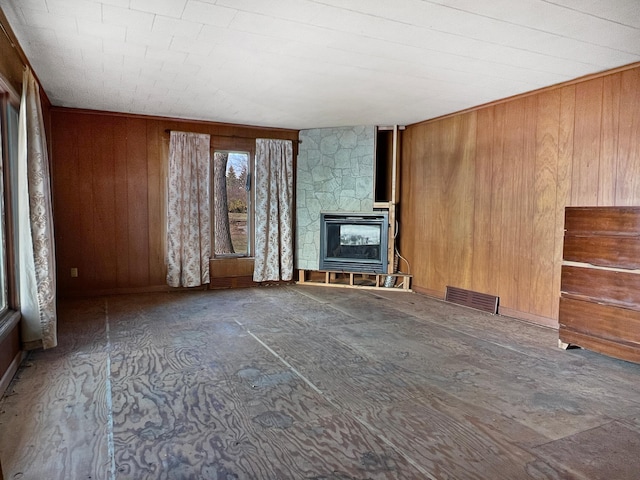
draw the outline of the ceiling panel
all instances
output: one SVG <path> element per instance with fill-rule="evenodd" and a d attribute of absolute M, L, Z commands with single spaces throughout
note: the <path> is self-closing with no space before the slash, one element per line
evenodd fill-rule
<path fill-rule="evenodd" d="M 53 104 L 62 106 L 293 128 L 305 128 L 362 124 L 408 124 L 600 71 L 640 61 L 640 0 L 435 0 L 79 0 L 0 0 L 1 6 Z"/>

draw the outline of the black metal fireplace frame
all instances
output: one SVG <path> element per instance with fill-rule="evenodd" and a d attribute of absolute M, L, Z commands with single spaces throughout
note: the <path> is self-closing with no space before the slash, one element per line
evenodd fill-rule
<path fill-rule="evenodd" d="M 388 238 L 389 232 L 388 211 L 376 211 L 374 212 L 322 212 L 320 220 L 320 270 L 328 271 L 347 272 L 382 273 L 387 273 L 388 260 Z M 328 243 L 329 227 L 337 225 L 358 225 L 379 226 L 380 232 L 379 259 L 363 258 L 333 257 L 328 255 L 327 249 Z"/>

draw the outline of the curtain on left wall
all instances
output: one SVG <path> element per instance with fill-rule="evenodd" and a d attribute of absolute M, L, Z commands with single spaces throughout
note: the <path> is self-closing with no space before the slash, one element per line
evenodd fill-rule
<path fill-rule="evenodd" d="M 50 179 L 50 172 L 40 95 L 39 86 L 31 70 L 27 67 L 23 76 L 23 87 L 19 117 L 18 152 L 18 222 L 19 250 L 18 254 L 19 272 L 19 295 L 22 318 L 22 340 L 24 349 L 56 347 L 57 343 L 57 329 L 55 260 Z"/>

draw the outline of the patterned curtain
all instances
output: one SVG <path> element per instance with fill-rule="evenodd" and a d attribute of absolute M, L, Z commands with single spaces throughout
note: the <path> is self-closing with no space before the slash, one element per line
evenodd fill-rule
<path fill-rule="evenodd" d="M 56 286 L 54 240 L 49 164 L 38 82 L 28 67 L 23 74 L 23 89 L 19 115 L 18 166 L 18 224 L 19 246 L 18 256 L 20 281 L 19 286 L 20 309 L 22 316 L 22 339 L 25 349 L 56 347 L 57 341 Z"/>
<path fill-rule="evenodd" d="M 167 207 L 167 284 L 173 287 L 190 287 L 199 286 L 210 282 L 209 263 L 211 250 L 210 197 L 210 135 L 181 132 L 171 132 L 169 157 Z"/>
<path fill-rule="evenodd" d="M 256 197 L 255 218 L 255 260 L 253 280 L 257 282 L 284 280 L 291 280 L 293 272 L 292 198 L 293 184 L 293 149 L 291 141 L 267 139 L 256 139 L 256 166 L 255 193 Z"/>

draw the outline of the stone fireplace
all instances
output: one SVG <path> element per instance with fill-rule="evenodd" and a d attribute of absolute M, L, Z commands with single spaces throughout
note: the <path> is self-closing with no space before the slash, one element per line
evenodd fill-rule
<path fill-rule="evenodd" d="M 375 136 L 375 126 L 359 126 L 355 127 L 330 128 L 306 130 L 301 131 L 297 167 L 296 216 L 296 269 L 320 270 L 321 212 L 338 212 L 365 213 L 373 211 Z"/>

